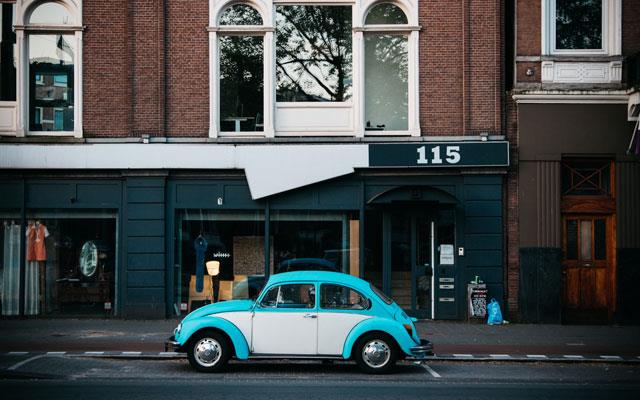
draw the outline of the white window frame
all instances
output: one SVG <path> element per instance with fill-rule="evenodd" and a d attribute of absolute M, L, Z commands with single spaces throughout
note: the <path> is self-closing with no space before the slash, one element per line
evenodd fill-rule
<path fill-rule="evenodd" d="M 288 136 L 343 136 L 352 137 L 377 136 L 420 136 L 419 111 L 419 94 L 418 37 L 420 28 L 418 22 L 418 0 L 238 0 L 209 0 L 209 43 L 210 119 L 209 138 L 226 137 L 265 137 L 270 138 Z M 352 7 L 352 98 L 344 102 L 276 102 L 275 33 L 275 7 L 280 5 L 348 5 Z M 364 110 L 364 32 L 384 32 L 403 33 L 408 36 L 409 66 L 408 129 L 404 131 L 365 131 Z M 219 54 L 218 35 L 233 35 L 264 36 L 263 56 L 264 64 L 264 105 L 263 132 L 220 132 L 219 95 Z M 262 16 L 263 26 L 222 26 L 218 24 L 219 17 L 225 9 L 235 4 L 246 4 L 256 9 Z M 408 25 L 385 25 L 365 26 L 364 21 L 371 8 L 380 3 L 391 3 L 399 7 L 407 15 Z M 320 118 L 308 125 L 295 123 L 316 115 L 329 115 L 333 113 L 344 117 L 345 124 L 336 125 L 334 120 L 325 126 Z M 296 118 L 300 119 L 288 126 L 284 123 Z"/>
<path fill-rule="evenodd" d="M 72 136 L 81 139 L 83 135 L 82 106 L 83 102 L 82 71 L 82 51 L 83 47 L 82 34 L 82 0 L 17 0 L 16 5 L 16 37 L 18 66 L 17 71 L 17 89 L 16 98 L 18 107 L 17 116 L 16 136 L 20 137 L 31 136 Z M 62 34 L 73 35 L 75 48 L 74 63 L 74 131 L 29 131 L 29 44 L 28 35 L 33 34 L 46 34 Z M 57 3 L 65 7 L 68 11 L 72 19 L 71 23 L 66 25 L 51 25 L 29 24 L 32 11 L 45 2 Z"/>
<path fill-rule="evenodd" d="M 612 56 L 621 54 L 621 27 L 622 13 L 621 0 L 602 0 L 602 49 L 556 49 L 556 0 L 542 0 L 542 55 L 575 56 Z"/>

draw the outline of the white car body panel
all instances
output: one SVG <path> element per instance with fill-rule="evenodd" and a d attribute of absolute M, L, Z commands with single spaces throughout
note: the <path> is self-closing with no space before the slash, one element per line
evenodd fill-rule
<path fill-rule="evenodd" d="M 314 315 L 317 317 L 318 313 L 314 310 L 304 311 L 261 311 L 257 310 L 253 317 L 251 353 L 257 354 L 317 355 L 317 342 L 318 318 L 304 317 Z"/>
<path fill-rule="evenodd" d="M 371 318 L 371 316 L 361 314 L 351 313 L 325 312 L 321 311 L 318 315 L 318 355 L 342 355 L 344 344 L 348 335 L 355 326 L 364 320 Z"/>
<path fill-rule="evenodd" d="M 226 320 L 230 322 L 236 326 L 241 332 L 247 341 L 247 345 L 251 343 L 251 312 L 247 311 L 241 311 L 239 312 L 229 312 L 214 314 L 210 315 L 213 317 L 218 317 Z"/>

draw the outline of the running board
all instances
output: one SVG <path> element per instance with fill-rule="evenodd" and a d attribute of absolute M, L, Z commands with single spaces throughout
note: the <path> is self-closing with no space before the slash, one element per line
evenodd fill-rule
<path fill-rule="evenodd" d="M 305 355 L 275 354 L 251 354 L 247 359 L 296 359 L 319 360 L 344 360 L 344 358 L 340 356 L 322 355 Z"/>

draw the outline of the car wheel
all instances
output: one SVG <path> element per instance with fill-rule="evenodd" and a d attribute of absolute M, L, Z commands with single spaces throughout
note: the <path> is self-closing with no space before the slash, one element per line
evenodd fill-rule
<path fill-rule="evenodd" d="M 195 335 L 189 342 L 187 350 L 188 360 L 192 367 L 201 372 L 217 372 L 221 371 L 226 367 L 227 363 L 231 356 L 231 348 L 226 337 L 221 333 L 213 331 L 203 331 Z"/>
<path fill-rule="evenodd" d="M 366 373 L 379 374 L 388 372 L 394 365 L 396 361 L 398 352 L 395 342 L 390 336 L 380 333 L 372 333 L 364 336 L 357 341 L 354 351 L 354 358 L 359 367 Z"/>

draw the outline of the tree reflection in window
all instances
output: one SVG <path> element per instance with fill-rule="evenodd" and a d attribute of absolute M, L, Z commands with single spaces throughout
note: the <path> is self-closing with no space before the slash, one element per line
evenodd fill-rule
<path fill-rule="evenodd" d="M 250 6 L 245 4 L 236 4 L 229 7 L 223 11 L 219 18 L 219 25 L 262 25 L 263 22 L 259 12 Z"/>
<path fill-rule="evenodd" d="M 602 49 L 602 0 L 556 0 L 556 48 L 560 50 L 577 49 Z"/>
<path fill-rule="evenodd" d="M 304 102 L 333 101 L 338 102 L 346 101 L 351 97 L 352 73 L 352 15 L 350 6 L 310 6 L 289 5 L 276 7 L 276 23 L 277 35 L 276 46 L 277 86 L 276 93 L 277 101 Z"/>
<path fill-rule="evenodd" d="M 407 18 L 403 11 L 396 5 L 389 3 L 380 3 L 382 4 L 375 5 L 369 12 L 364 23 L 368 25 L 375 24 L 408 24 Z"/>

